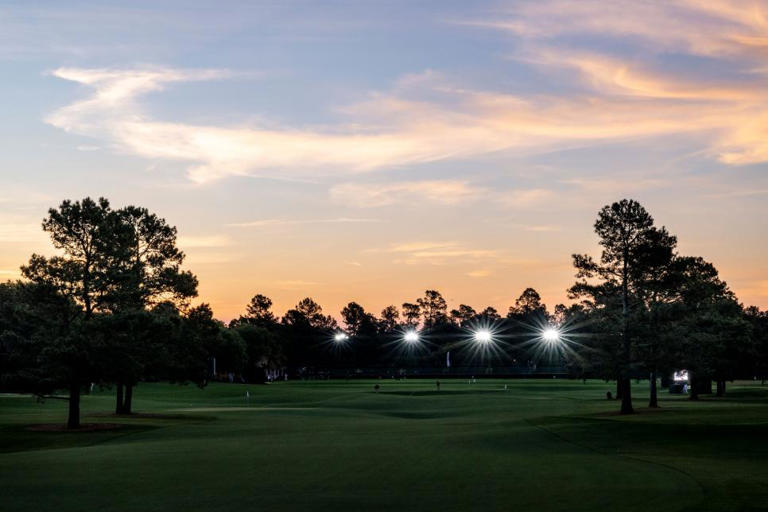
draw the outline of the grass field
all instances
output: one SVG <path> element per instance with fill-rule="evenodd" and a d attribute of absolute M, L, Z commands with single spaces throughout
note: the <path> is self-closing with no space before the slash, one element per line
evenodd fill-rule
<path fill-rule="evenodd" d="M 64 422 L 66 403 L 55 399 L 41 404 L 26 396 L 0 396 L 0 510 L 82 511 L 323 510 L 343 511 L 548 510 L 728 511 L 768 509 L 768 389 L 752 383 L 730 385 L 728 398 L 706 398 L 697 403 L 662 393 L 662 410 L 623 417 L 611 414 L 618 406 L 604 398 L 611 385 L 596 381 L 534 380 L 483 380 L 471 385 L 464 380 L 443 381 L 440 393 L 435 391 L 434 381 L 383 381 L 379 394 L 373 391 L 374 381 L 289 382 L 263 386 L 214 384 L 203 390 L 190 386 L 143 384 L 136 389 L 135 408 L 147 416 L 129 419 L 110 416 L 114 398 L 108 389 L 83 398 L 84 422 L 121 423 L 117 430 L 73 433 L 29 431 L 30 424 Z M 645 403 L 647 382 L 635 387 L 638 407 Z M 250 405 L 243 396 L 250 391 Z"/>

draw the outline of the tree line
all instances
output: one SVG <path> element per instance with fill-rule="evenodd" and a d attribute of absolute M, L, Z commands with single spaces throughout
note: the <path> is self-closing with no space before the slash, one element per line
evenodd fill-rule
<path fill-rule="evenodd" d="M 272 312 L 272 300 L 256 293 L 241 316 L 227 325 L 215 319 L 209 304 L 190 306 L 197 293 L 198 278 L 182 268 L 185 256 L 176 245 L 176 228 L 144 208 L 130 206 L 114 210 L 106 199 L 85 199 L 50 209 L 42 225 L 58 254 L 52 257 L 33 254 L 22 268 L 23 280 L 0 283 L 0 390 L 34 393 L 41 397 L 69 400 L 68 428 L 80 426 L 80 396 L 94 385 L 113 387 L 116 414 L 131 414 L 134 387 L 141 381 L 165 381 L 205 385 L 210 379 L 223 378 L 262 383 L 274 370 L 305 378 L 333 368 L 395 368 L 413 366 L 445 367 L 448 353 L 453 365 L 528 365 L 548 357 L 578 378 L 595 377 L 616 381 L 623 414 L 633 412 L 631 380 L 643 376 L 651 381 L 650 407 L 658 407 L 656 378 L 685 367 L 691 376 L 691 398 L 695 399 L 709 381 L 716 381 L 718 394 L 725 393 L 725 382 L 738 377 L 768 374 L 768 314 L 755 307 L 743 308 L 711 263 L 701 258 L 678 254 L 677 240 L 636 201 L 623 200 L 602 208 L 594 225 L 602 251 L 598 259 L 581 253 L 572 256 L 577 280 L 568 291 L 573 303 L 548 310 L 533 287 L 525 290 L 503 315 L 491 306 L 478 311 L 465 303 L 451 310 L 438 290 L 428 290 L 416 301 L 385 307 L 377 317 L 352 301 L 340 313 L 341 325 L 311 298 L 304 298 L 280 318 Z M 562 340 L 543 352 L 541 333 L 548 326 L 559 326 Z M 479 328 L 493 332 L 494 342 L 479 351 L 470 334 Z M 404 343 L 407 331 L 419 331 L 419 343 Z"/>

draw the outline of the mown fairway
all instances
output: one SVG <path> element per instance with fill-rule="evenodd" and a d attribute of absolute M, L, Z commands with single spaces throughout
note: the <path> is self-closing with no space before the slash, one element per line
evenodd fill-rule
<path fill-rule="evenodd" d="M 142 383 L 136 390 L 135 409 L 155 416 L 134 418 L 112 417 L 113 397 L 109 389 L 84 397 L 85 422 L 120 423 L 122 428 L 112 431 L 69 433 L 28 431 L 27 425 L 65 421 L 65 402 L 52 399 L 41 405 L 30 397 L 0 396 L 0 509 L 4 512 L 23 510 L 69 511 L 98 510 L 323 510 L 346 511 L 379 510 L 405 511 L 474 510 L 758 510 L 768 507 L 768 389 L 752 383 L 730 386 L 728 399 L 709 398 L 696 403 L 662 393 L 662 411 L 621 417 L 609 413 L 619 406 L 603 397 L 614 386 L 600 382 L 557 381 L 443 381 L 440 393 L 435 391 L 434 381 L 382 381 L 380 393 L 373 392 L 374 381 L 289 382 L 263 386 L 214 384 L 205 389 Z M 644 406 L 646 382 L 635 386 L 636 406 Z M 244 401 L 246 389 L 251 393 L 250 406 Z"/>

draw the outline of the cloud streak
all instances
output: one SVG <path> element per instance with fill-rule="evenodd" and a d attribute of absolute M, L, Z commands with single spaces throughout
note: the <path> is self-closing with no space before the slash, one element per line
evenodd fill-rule
<path fill-rule="evenodd" d="M 317 224 L 346 224 L 371 223 L 380 222 L 380 220 L 371 218 L 359 218 L 339 217 L 341 218 L 319 219 L 263 219 L 245 222 L 227 224 L 228 226 L 245 228 L 254 227 L 258 228 L 265 227 L 274 227 Z"/>
<path fill-rule="evenodd" d="M 497 260 L 500 256 L 499 251 L 486 249 L 469 248 L 459 242 L 448 241 L 444 242 L 414 242 L 394 244 L 384 251 L 398 255 L 392 263 L 412 265 L 442 265 L 458 263 Z"/>
<path fill-rule="evenodd" d="M 228 246 L 232 244 L 232 240 L 228 237 L 221 235 L 210 235 L 206 236 L 179 236 L 177 241 L 178 245 L 184 249 L 193 248 L 219 248 Z"/>
<path fill-rule="evenodd" d="M 440 204 L 451 205 L 476 199 L 486 193 L 485 189 L 471 185 L 466 180 L 426 180 L 420 181 L 366 184 L 354 183 L 344 183 L 333 186 L 329 193 L 332 200 L 345 205 L 364 208 L 386 206 L 402 202 L 423 201 Z"/>
<path fill-rule="evenodd" d="M 565 0 L 520 0 L 492 20 L 461 20 L 457 23 L 500 29 L 512 32 L 525 39 L 550 40 L 569 35 L 605 35 L 636 41 L 657 50 L 677 50 L 705 56 L 759 55 L 767 46 L 768 12 L 764 3 L 751 0 L 665 0 L 641 2 L 630 0 L 618 0 L 606 3 L 600 0 L 583 0 L 576 2 Z"/>
<path fill-rule="evenodd" d="M 232 78 L 233 73 L 221 70 L 59 68 L 52 75 L 90 88 L 90 96 L 54 111 L 45 121 L 64 130 L 100 140 L 103 145 L 143 157 L 185 163 L 190 180 L 201 184 L 229 176 L 262 175 L 300 176 L 307 175 L 352 174 L 505 151 L 537 151 L 676 134 L 697 134 L 708 152 L 725 164 L 736 165 L 768 161 L 768 93 L 764 85 L 764 57 L 768 44 L 768 15 L 761 3 L 718 0 L 663 2 L 619 2 L 540 0 L 518 2 L 492 20 L 464 20 L 461 24 L 512 32 L 523 44 L 519 60 L 555 74 L 576 71 L 585 90 L 554 94 L 516 94 L 456 86 L 437 72 L 405 76 L 388 91 L 371 93 L 367 101 L 340 106 L 333 111 L 342 117 L 328 124 L 313 126 L 269 126 L 261 124 L 221 126 L 155 119 L 138 100 L 143 96 L 183 82 Z M 417 194 L 437 202 L 464 201 L 477 192 L 463 182 L 413 182 L 407 185 L 376 186 L 347 183 L 333 187 L 331 197 L 363 206 L 392 205 L 392 194 Z M 720 83 L 678 76 L 672 72 L 653 69 L 652 55 L 672 51 L 719 60 L 742 70 L 736 80 Z M 642 48 L 643 61 L 580 47 L 577 42 L 564 47 L 562 37 L 609 37 L 631 47 Z M 441 195 L 431 193 L 441 187 Z"/>

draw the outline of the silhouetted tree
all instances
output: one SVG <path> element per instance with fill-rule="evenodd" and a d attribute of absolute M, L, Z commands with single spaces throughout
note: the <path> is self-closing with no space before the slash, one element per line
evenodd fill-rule
<path fill-rule="evenodd" d="M 341 315 L 346 327 L 347 332 L 353 337 L 354 345 L 354 353 L 356 357 L 356 362 L 360 365 L 376 365 L 380 360 L 377 324 L 376 318 L 372 315 L 364 310 L 364 308 L 355 302 L 351 302 L 341 310 Z"/>
<path fill-rule="evenodd" d="M 754 376 L 761 379 L 762 384 L 765 384 L 766 376 L 768 376 L 768 312 L 762 311 L 756 306 L 750 306 L 745 309 L 745 319 L 750 323 L 751 327 L 752 344 L 754 357 L 750 368 Z"/>
<path fill-rule="evenodd" d="M 516 300 L 513 306 L 509 307 L 506 317 L 502 325 L 505 335 L 518 342 L 508 349 L 513 360 L 530 359 L 531 355 L 537 356 L 536 351 L 527 350 L 531 347 L 531 341 L 537 337 L 541 329 L 547 322 L 548 316 L 546 307 L 542 302 L 539 293 L 534 289 L 529 287 L 524 290 Z"/>
<path fill-rule="evenodd" d="M 679 341 L 679 359 L 688 370 L 691 387 L 691 399 L 697 399 L 699 394 L 712 380 L 716 380 L 718 396 L 724 394 L 726 381 L 733 379 L 746 354 L 750 354 L 750 327 L 736 298 L 725 282 L 721 280 L 715 266 L 699 257 L 678 257 L 673 264 L 673 280 L 668 292 L 676 297 L 672 310 L 672 315 Z"/>
<path fill-rule="evenodd" d="M 546 316 L 546 307 L 542 302 L 539 293 L 534 289 L 529 287 L 525 289 L 515 302 L 514 306 L 510 306 L 507 317 L 523 317 L 530 318 L 538 315 L 542 316 Z"/>
<path fill-rule="evenodd" d="M 355 302 L 351 302 L 341 310 L 341 315 L 346 327 L 347 332 L 354 337 L 359 334 L 368 327 L 368 330 L 375 327 L 376 319 L 370 314 L 366 312 L 362 306 Z"/>
<path fill-rule="evenodd" d="M 470 306 L 465 304 L 460 304 L 458 308 L 451 310 L 450 315 L 451 318 L 455 324 L 462 327 L 466 325 L 473 320 L 474 320 L 477 315 L 476 310 Z"/>
<path fill-rule="evenodd" d="M 386 307 L 382 310 L 379 323 L 381 332 L 385 334 L 389 334 L 395 331 L 399 327 L 400 314 L 396 306 L 392 305 Z"/>
<path fill-rule="evenodd" d="M 311 327 L 319 329 L 335 329 L 337 325 L 336 321 L 330 316 L 323 315 L 322 307 L 310 298 L 308 297 L 303 299 L 292 309 L 287 311 L 283 318 L 283 323 L 291 324 L 293 323 L 304 322 L 308 323 Z"/>
<path fill-rule="evenodd" d="M 244 369 L 246 358 L 246 345 L 235 329 L 227 329 L 222 322 L 214 318 L 213 311 L 208 304 L 204 303 L 189 310 L 187 320 L 192 331 L 199 339 L 201 344 L 204 348 L 209 360 L 212 374 L 215 376 L 240 374 Z"/>
<path fill-rule="evenodd" d="M 447 304 L 445 300 L 439 292 L 435 290 L 426 290 L 424 298 L 418 298 L 417 303 L 421 312 L 423 324 L 425 329 L 430 329 L 438 325 L 448 323 L 447 308 Z"/>
<path fill-rule="evenodd" d="M 244 372 L 246 379 L 250 382 L 266 382 L 266 369 L 275 369 L 281 367 L 284 363 L 284 358 L 280 341 L 275 332 L 255 324 L 243 323 L 238 325 L 234 329 L 245 344 L 246 357 L 244 364 Z"/>
<path fill-rule="evenodd" d="M 211 355 L 208 349 L 214 344 L 208 342 L 207 336 L 215 334 L 215 330 L 208 331 L 208 327 L 217 324 L 213 319 L 213 313 L 206 304 L 201 308 L 186 309 L 184 315 L 176 305 L 170 302 L 161 302 L 153 307 L 151 311 L 154 331 L 156 336 L 163 339 L 162 343 L 155 344 L 163 356 L 157 378 L 180 384 L 191 382 L 202 388 L 207 384 L 211 376 Z"/>
<path fill-rule="evenodd" d="M 123 325 L 130 328 L 130 335 L 117 335 L 113 338 L 114 362 L 112 366 L 117 386 L 116 401 L 116 412 L 126 414 L 132 413 L 132 390 L 141 377 L 144 365 L 154 363 L 153 350 L 133 341 L 154 339 L 161 344 L 163 340 L 152 336 L 151 332 L 141 332 L 152 329 L 152 317 L 136 311 L 147 312 L 158 303 L 169 302 L 184 308 L 191 298 L 197 295 L 197 278 L 190 272 L 180 270 L 186 255 L 176 246 L 177 228 L 168 225 L 165 220 L 141 207 L 127 206 L 117 211 L 115 231 L 119 242 L 110 249 L 119 261 L 121 271 L 110 298 L 112 311 L 120 315 L 127 315 L 129 321 Z"/>
<path fill-rule="evenodd" d="M 658 255 L 666 251 L 670 259 L 677 239 L 668 234 L 664 228 L 657 229 L 650 214 L 637 201 L 625 199 L 604 207 L 598 214 L 595 230 L 599 237 L 602 253 L 599 261 L 595 261 L 591 256 L 575 254 L 573 260 L 579 281 L 569 290 L 573 298 L 588 296 L 604 299 L 616 295 L 620 300 L 621 308 L 620 325 L 618 325 L 619 343 L 617 366 L 617 382 L 622 401 L 621 414 L 633 413 L 631 393 L 632 351 L 631 324 L 634 302 L 647 294 L 647 285 L 657 264 L 649 264 L 648 254 Z M 599 279 L 599 284 L 593 284 L 586 279 Z M 613 303 L 603 300 L 604 305 Z"/>
<path fill-rule="evenodd" d="M 407 302 L 402 304 L 402 310 L 406 325 L 413 327 L 418 325 L 421 314 L 421 310 L 419 304 L 409 303 Z"/>
<path fill-rule="evenodd" d="M 71 373 L 94 376 L 96 369 L 92 363 L 92 352 L 83 353 L 77 339 L 71 336 L 79 317 L 80 309 L 74 302 L 60 294 L 57 289 L 49 285 L 20 281 L 10 282 L 0 283 L 0 390 L 12 392 L 31 392 L 41 396 L 49 395 L 57 388 L 68 385 Z"/>
<path fill-rule="evenodd" d="M 251 300 L 246 309 L 245 321 L 263 327 L 269 327 L 275 324 L 277 320 L 271 309 L 273 303 L 271 299 L 261 294 L 256 294 Z"/>
<path fill-rule="evenodd" d="M 322 349 L 322 345 L 331 338 L 333 330 L 337 329 L 337 322 L 331 317 L 323 314 L 321 306 L 310 298 L 304 298 L 294 308 L 287 311 L 281 321 L 285 329 L 284 331 L 287 337 L 287 353 L 289 365 L 295 370 L 299 370 L 304 367 L 315 367 L 319 365 L 330 363 L 328 351 Z"/>
<path fill-rule="evenodd" d="M 502 319 L 498 311 L 498 310 L 490 306 L 488 306 L 479 313 L 477 315 L 477 319 L 482 322 L 488 324 L 496 322 Z"/>
<path fill-rule="evenodd" d="M 57 294 L 74 303 L 82 314 L 67 324 L 69 331 L 56 338 L 46 350 L 51 363 L 58 361 L 62 367 L 60 373 L 66 374 L 69 402 L 68 428 L 79 428 L 81 388 L 93 380 L 87 365 L 94 350 L 87 325 L 96 313 L 109 308 L 117 280 L 123 275 L 119 267 L 120 259 L 115 256 L 114 248 L 120 246 L 121 241 L 117 213 L 112 210 L 107 200 L 102 198 L 96 201 L 86 197 L 83 201 L 63 201 L 58 209 L 51 208 L 42 224 L 44 232 L 48 233 L 55 248 L 62 254 L 48 258 L 33 253 L 28 265 L 22 267 L 22 274 L 31 281 L 54 290 Z"/>

